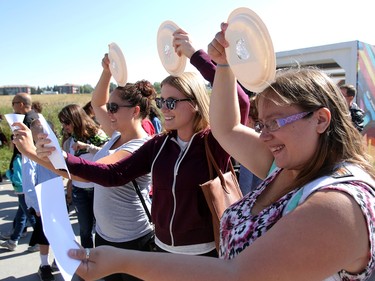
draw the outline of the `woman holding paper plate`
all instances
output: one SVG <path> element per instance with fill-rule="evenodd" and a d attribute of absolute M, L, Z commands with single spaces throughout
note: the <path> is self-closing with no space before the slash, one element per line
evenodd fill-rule
<path fill-rule="evenodd" d="M 156 92 L 151 83 L 145 80 L 139 81 L 133 84 L 129 83 L 116 88 L 109 95 L 109 88 L 111 76 L 110 63 L 107 53 L 102 60 L 103 71 L 92 95 L 91 104 L 94 110 L 97 121 L 101 127 L 111 138 L 94 156 L 93 161 L 110 164 L 130 156 L 150 138 L 142 126 L 142 121 L 150 112 L 151 103 L 156 96 Z M 134 182 L 131 181 L 125 184 L 108 188 L 98 184 L 94 184 L 95 195 L 94 200 L 94 212 L 96 220 L 96 227 L 95 246 L 109 245 L 121 248 L 148 251 L 152 245 L 154 233 L 144 208 L 151 209 L 151 203 L 149 195 L 151 184 L 150 173 L 138 176 L 135 180 L 144 200 L 144 207 L 135 190 Z M 132 276 L 124 274 L 114 274 L 103 279 L 107 280 L 140 280 Z"/>
<path fill-rule="evenodd" d="M 210 132 L 208 116 L 209 98 L 204 81 L 197 73 L 183 73 L 178 76 L 169 76 L 161 82 L 161 97 L 156 99 L 156 103 L 164 116 L 164 127 L 167 132 L 156 136 L 147 142 L 131 155 L 114 164 L 94 163 L 69 155 L 66 160 L 71 173 L 104 186 L 113 186 L 125 184 L 137 177 L 151 172 L 153 189 L 152 218 L 155 228 L 155 242 L 159 250 L 176 254 L 217 256 L 215 245 L 211 214 L 199 184 L 207 182 L 210 178 L 205 151 L 204 136 L 208 134 L 208 142 L 218 164 L 223 171 L 227 169 L 230 157 L 220 146 Z M 207 54 L 201 50 L 196 51 L 191 44 L 187 33 L 178 28 L 173 34 L 174 48 L 178 54 L 190 58 L 190 62 L 198 69 L 206 80 L 212 83 L 216 68 Z M 249 109 L 249 99 L 240 86 L 237 87 L 242 122 L 246 121 Z M 38 154 L 42 159 L 50 153 L 51 148 L 43 147 L 49 141 L 42 138 L 38 142 Z"/>
<path fill-rule="evenodd" d="M 213 59 L 221 64 L 215 75 L 210 113 L 213 132 L 223 146 L 250 169 L 253 160 L 272 153 L 278 167 L 254 192 L 249 194 L 226 210 L 221 220 L 221 234 L 220 259 L 179 255 L 155 255 L 124 251 L 108 247 L 104 247 L 91 250 L 69 250 L 69 256 L 82 261 L 77 273 L 91 281 L 109 272 L 127 272 L 146 280 L 318 280 L 330 281 L 343 280 L 368 280 L 375 269 L 375 172 L 363 145 L 361 136 L 352 123 L 343 97 L 337 86 L 323 71 L 316 69 L 288 69 L 279 71 L 273 81 L 258 84 L 262 88 L 257 97 L 259 120 L 255 128 L 261 135 L 254 134 L 254 130 L 239 124 L 240 114 L 236 105 L 237 99 L 235 90 L 236 78 L 224 55 L 228 43 L 224 38 L 225 26 L 208 47 Z M 144 263 L 153 265 L 145 270 L 141 267 Z M 112 257 L 117 263 L 107 263 L 108 257 Z"/>

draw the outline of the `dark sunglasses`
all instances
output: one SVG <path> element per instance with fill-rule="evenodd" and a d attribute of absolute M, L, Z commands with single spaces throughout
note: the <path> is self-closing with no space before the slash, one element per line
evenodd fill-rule
<path fill-rule="evenodd" d="M 118 111 L 120 107 L 125 107 L 130 108 L 135 106 L 131 105 L 119 105 L 116 103 L 107 103 L 106 106 L 108 112 L 112 113 L 112 114 L 117 112 Z"/>
<path fill-rule="evenodd" d="M 71 121 L 69 120 L 60 120 L 60 123 L 67 126 L 71 124 Z"/>
<path fill-rule="evenodd" d="M 195 100 L 194 98 L 176 99 L 170 97 L 166 99 L 162 98 L 157 98 L 155 99 L 156 105 L 159 109 L 162 109 L 164 103 L 166 105 L 167 109 L 172 110 L 174 110 L 177 102 L 186 101 L 191 101 Z"/>
<path fill-rule="evenodd" d="M 16 104 L 22 103 L 18 101 L 12 101 L 12 106 L 14 106 Z"/>

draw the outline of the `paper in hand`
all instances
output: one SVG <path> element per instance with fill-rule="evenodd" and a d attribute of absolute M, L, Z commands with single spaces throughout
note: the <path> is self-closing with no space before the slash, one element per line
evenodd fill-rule
<path fill-rule="evenodd" d="M 40 209 L 44 232 L 54 253 L 56 261 L 64 280 L 71 280 L 81 261 L 72 259 L 67 255 L 68 249 L 80 249 L 79 244 L 76 242 L 75 237 L 69 217 L 66 206 L 64 187 L 64 185 L 61 177 L 56 177 L 37 185 L 35 188 Z"/>
<path fill-rule="evenodd" d="M 16 126 L 12 126 L 13 123 L 17 122 L 22 123 L 25 117 L 26 116 L 22 114 L 18 114 L 13 113 L 9 114 L 5 114 L 5 117 L 12 131 L 12 132 L 17 129 L 20 129 Z"/>
<path fill-rule="evenodd" d="M 48 158 L 49 158 L 55 169 L 60 169 L 65 170 L 68 174 L 69 179 L 71 178 L 70 173 L 68 169 L 58 140 L 55 134 L 45 119 L 43 115 L 39 114 L 39 120 L 43 128 L 43 133 L 47 134 L 49 139 L 51 140 L 51 143 L 47 145 L 44 146 L 49 147 L 54 147 L 56 148 Z"/>

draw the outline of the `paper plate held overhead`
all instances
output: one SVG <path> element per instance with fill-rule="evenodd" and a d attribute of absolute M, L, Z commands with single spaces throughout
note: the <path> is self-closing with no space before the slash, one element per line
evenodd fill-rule
<path fill-rule="evenodd" d="M 184 56 L 178 56 L 174 49 L 173 44 L 173 33 L 179 28 L 174 22 L 170 21 L 164 21 L 160 26 L 158 30 L 157 37 L 157 46 L 159 57 L 164 67 L 168 73 L 174 76 L 178 76 L 184 72 L 186 66 L 186 62 L 187 58 Z"/>
<path fill-rule="evenodd" d="M 229 64 L 233 72 L 238 80 L 244 87 L 253 92 L 260 92 L 266 88 L 274 80 L 276 71 L 276 60 L 272 40 L 265 25 L 259 16 L 254 12 L 247 8 L 237 8 L 228 16 L 228 27 L 225 35 L 226 39 L 229 43 L 229 47 L 226 50 L 226 56 Z"/>
<path fill-rule="evenodd" d="M 109 50 L 108 55 L 110 63 L 109 66 L 111 73 L 113 77 L 116 81 L 119 86 L 125 86 L 127 82 L 127 68 L 125 58 L 119 46 L 115 43 L 111 43 L 110 45 L 109 43 Z"/>

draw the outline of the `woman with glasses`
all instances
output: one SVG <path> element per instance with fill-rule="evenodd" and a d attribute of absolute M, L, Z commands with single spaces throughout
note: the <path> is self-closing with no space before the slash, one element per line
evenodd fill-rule
<path fill-rule="evenodd" d="M 63 128 L 64 134 L 70 136 L 63 142 L 63 150 L 67 152 L 83 158 L 83 159 L 92 160 L 95 153 L 91 153 L 86 149 L 84 149 L 77 145 L 78 142 L 85 143 L 99 147 L 108 141 L 108 137 L 95 121 L 89 116 L 85 112 L 82 107 L 76 104 L 69 104 L 62 109 L 58 114 L 58 117 Z M 93 247 L 93 237 L 92 233 L 95 222 L 93 211 L 94 189 L 94 184 L 91 182 L 84 182 L 76 180 L 68 181 L 68 193 L 72 193 L 72 199 L 77 211 L 78 221 L 80 228 L 80 234 L 81 244 L 89 247 Z"/>
<path fill-rule="evenodd" d="M 187 72 L 177 77 L 169 76 L 161 82 L 161 95 L 156 100 L 156 104 L 163 114 L 165 133 L 154 137 L 143 145 L 131 155 L 114 164 L 94 163 L 69 155 L 67 159 L 68 168 L 71 173 L 104 186 L 113 186 L 125 184 L 137 177 L 151 172 L 153 192 L 152 211 L 152 220 L 155 226 L 155 242 L 158 250 L 177 254 L 217 256 L 215 246 L 211 214 L 199 185 L 210 180 L 209 171 L 205 150 L 204 137 L 208 134 L 208 142 L 218 165 L 223 171 L 227 170 L 230 159 L 229 154 L 225 152 L 212 135 L 210 130 L 208 117 L 209 97 L 204 80 L 198 74 Z M 201 50 L 197 51 L 192 47 L 187 33 L 179 29 L 174 35 L 175 50 L 178 54 L 187 56 L 192 64 L 200 71 L 204 78 L 212 83 L 216 68 L 207 54 Z M 249 100 L 239 85 L 237 89 L 240 103 L 242 120 L 246 120 L 249 108 Z M 38 155 L 42 158 L 48 154 L 50 150 L 44 146 L 45 140 L 41 139 L 38 145 Z"/>
<path fill-rule="evenodd" d="M 115 88 L 112 93 L 109 93 L 110 80 L 112 76 L 109 67 L 109 61 L 107 53 L 102 60 L 102 73 L 93 93 L 91 102 L 97 121 L 101 127 L 111 138 L 94 156 L 93 162 L 111 164 L 130 156 L 146 142 L 151 138 L 143 128 L 142 123 L 149 113 L 151 105 L 157 93 L 150 82 L 145 80 L 139 81 L 134 84 L 129 83 L 122 87 Z M 95 183 L 94 211 L 96 222 L 95 246 L 106 245 L 114 246 L 119 248 L 148 251 L 153 243 L 154 232 L 144 208 L 151 209 L 151 203 L 149 195 L 151 184 L 151 176 L 149 172 L 138 176 L 133 183 L 133 181 L 109 188 Z M 140 280 L 132 276 L 125 274 L 114 274 L 102 279 L 107 280 Z M 135 190 L 135 183 L 138 187 L 146 205 L 143 206 Z M 87 149 L 94 149 L 90 145 L 86 145 Z"/>
<path fill-rule="evenodd" d="M 82 261 L 77 273 L 89 280 L 97 279 L 106 272 L 118 271 L 131 273 L 145 280 L 327 280 L 368 280 L 375 268 L 375 180 L 375 171 L 362 143 L 362 137 L 353 125 L 347 107 L 338 87 L 323 71 L 312 68 L 279 70 L 274 81 L 257 95 L 258 122 L 255 130 L 240 124 L 240 113 L 237 106 L 236 80 L 223 54 L 227 43 L 224 38 L 226 24 L 209 46 L 209 52 L 212 58 L 221 65 L 216 71 L 210 107 L 210 119 L 213 133 L 223 147 L 248 168 L 262 175 L 266 173 L 274 157 L 277 167 L 255 190 L 227 209 L 221 219 L 220 259 L 211 259 L 203 257 L 139 254 L 108 247 L 89 250 L 71 250 L 68 255 Z M 145 272 L 140 266 L 143 262 L 154 265 Z M 116 264 L 106 262 L 108 257 L 116 257 Z M 255 161 L 261 166 L 257 170 Z"/>

